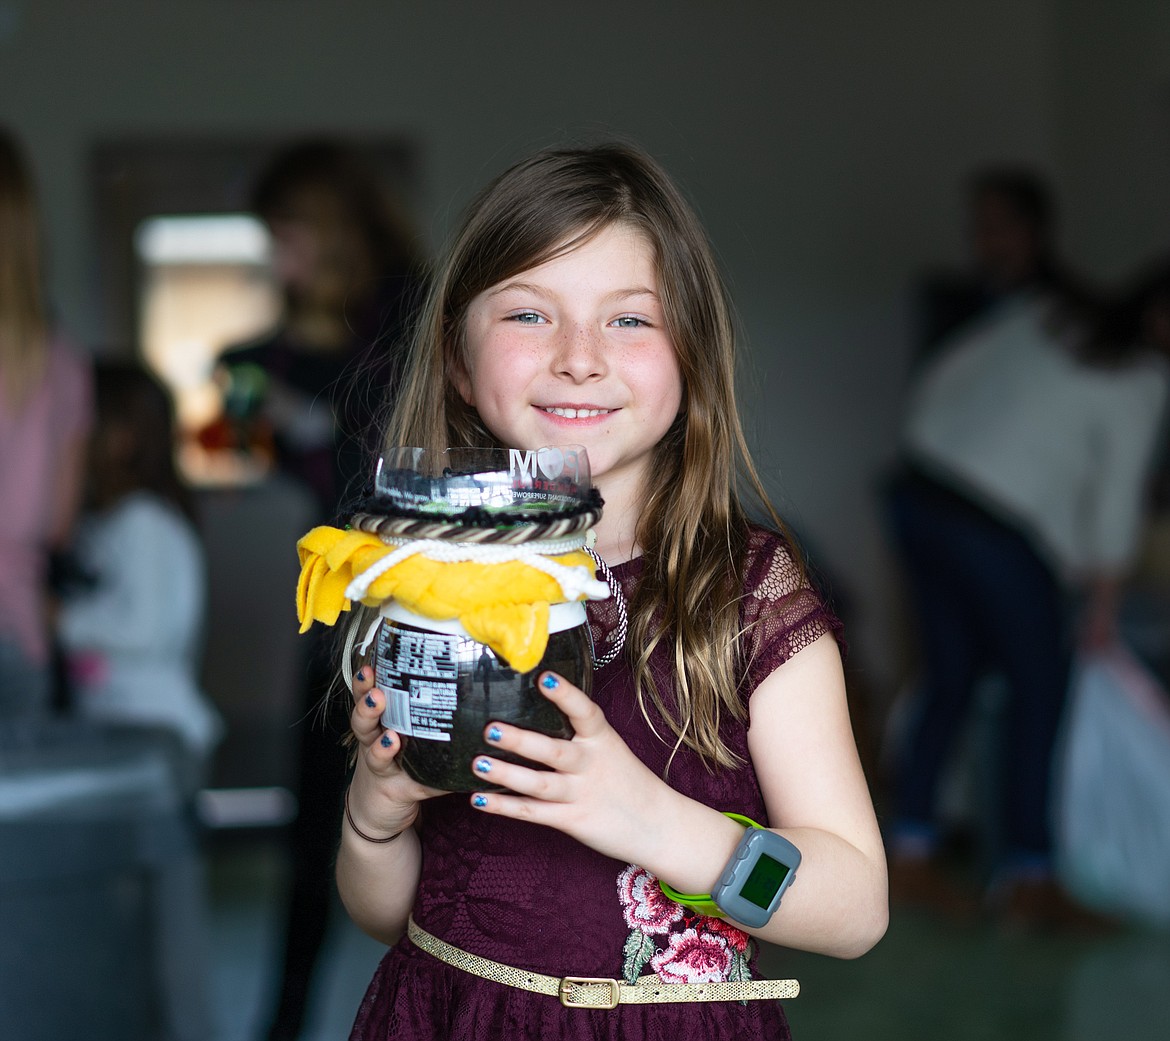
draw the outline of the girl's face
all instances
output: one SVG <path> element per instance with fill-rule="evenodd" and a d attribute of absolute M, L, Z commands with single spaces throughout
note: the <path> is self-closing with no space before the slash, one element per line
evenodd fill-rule
<path fill-rule="evenodd" d="M 674 422 L 682 404 L 683 384 L 675 350 L 666 330 L 653 248 L 647 236 L 630 226 L 618 224 L 606 227 L 573 250 L 489 288 L 473 299 L 467 312 L 464 358 L 453 379 L 462 398 L 476 409 L 487 428 L 508 447 L 533 448 L 553 444 L 581 444 L 587 449 L 593 476 L 611 490 L 640 488 L 655 446 Z"/>

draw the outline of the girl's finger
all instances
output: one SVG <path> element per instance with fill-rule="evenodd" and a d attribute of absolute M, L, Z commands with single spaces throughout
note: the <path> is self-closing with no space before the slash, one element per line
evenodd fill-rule
<path fill-rule="evenodd" d="M 602 711 L 583 691 L 555 673 L 550 671 L 544 673 L 539 677 L 537 685 L 541 693 L 564 713 L 572 724 L 575 732 L 583 737 L 591 737 L 601 732 L 608 724 Z"/>
<path fill-rule="evenodd" d="M 354 673 L 351 693 L 355 704 L 359 703 L 365 695 L 373 688 L 375 680 L 374 671 L 370 666 L 363 666 Z"/>
<path fill-rule="evenodd" d="M 383 730 L 370 742 L 367 754 L 371 768 L 380 773 L 384 772 L 397 756 L 402 746 L 401 738 L 394 732 L 389 730 Z"/>
<path fill-rule="evenodd" d="M 470 796 L 470 803 L 473 808 L 480 812 L 546 825 L 552 822 L 553 817 L 549 811 L 556 809 L 553 804 L 521 796 L 495 792 L 489 793 L 475 793 Z"/>
<path fill-rule="evenodd" d="M 350 718 L 351 729 L 361 744 L 367 744 L 381 733 L 381 717 L 384 706 L 385 698 L 380 690 L 369 686 L 360 696 L 355 693 L 355 703 Z"/>
<path fill-rule="evenodd" d="M 500 749 L 560 771 L 572 771 L 578 760 L 577 750 L 570 739 L 552 737 L 533 731 L 501 723 L 492 723 L 483 731 L 488 747 Z"/>
<path fill-rule="evenodd" d="M 499 785 L 518 795 L 531 797 L 546 802 L 565 802 L 569 796 L 566 776 L 552 771 L 536 770 L 489 756 L 479 755 L 471 762 L 471 770 L 478 780 Z"/>

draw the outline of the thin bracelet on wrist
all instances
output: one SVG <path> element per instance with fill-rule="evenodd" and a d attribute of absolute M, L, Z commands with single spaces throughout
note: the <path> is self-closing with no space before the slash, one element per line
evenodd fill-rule
<path fill-rule="evenodd" d="M 371 836 L 362 831 L 356 824 L 350 810 L 349 801 L 349 788 L 347 788 L 344 797 L 344 807 L 345 817 L 350 827 L 357 836 L 368 842 L 376 844 L 385 844 L 391 842 L 399 837 L 407 829 L 403 829 L 398 832 L 386 837 L 379 838 Z"/>

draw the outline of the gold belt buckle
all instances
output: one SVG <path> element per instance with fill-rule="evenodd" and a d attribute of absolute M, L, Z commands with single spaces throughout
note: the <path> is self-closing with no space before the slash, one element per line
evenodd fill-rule
<path fill-rule="evenodd" d="M 618 980 L 611 978 L 601 978 L 566 976 L 560 980 L 558 991 L 559 1000 L 565 1008 L 603 1009 L 614 1009 L 619 1003 L 620 992 Z M 603 985 L 609 988 L 609 998 L 600 1002 L 576 1001 L 571 1000 L 572 988 L 581 985 Z"/>

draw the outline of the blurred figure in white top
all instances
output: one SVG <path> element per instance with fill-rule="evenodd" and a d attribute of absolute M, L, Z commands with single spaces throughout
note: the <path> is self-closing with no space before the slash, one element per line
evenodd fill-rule
<path fill-rule="evenodd" d="M 921 656 L 920 691 L 900 757 L 890 838 L 892 896 L 957 909 L 971 907 L 939 868 L 938 791 L 982 677 L 995 673 L 1008 689 L 999 732 L 999 775 L 985 779 L 998 834 L 991 890 L 1005 915 L 1035 925 L 1091 924 L 1054 882 L 1049 821 L 1053 747 L 1067 693 L 1072 656 L 1076 645 L 1098 647 L 1113 639 L 1121 583 L 1138 547 L 1149 472 L 1168 394 L 1167 348 L 1161 321 L 1170 321 L 1170 295 L 1153 287 L 1112 309 L 1097 304 L 1052 258 L 1050 202 L 985 187 L 972 197 L 974 254 L 986 278 L 984 299 L 922 360 L 902 438 L 901 470 L 889 489 L 890 519 L 917 624 Z"/>
<path fill-rule="evenodd" d="M 168 727 L 178 735 L 189 755 L 192 781 L 200 780 L 222 731 L 220 717 L 197 684 L 205 601 L 205 567 L 202 547 L 195 528 L 190 495 L 174 470 L 173 405 L 162 385 L 138 365 L 110 363 L 99 368 L 96 381 L 97 419 L 89 457 L 87 509 L 76 540 L 79 566 L 92 577 L 92 585 L 72 595 L 61 608 L 60 635 L 67 652 L 76 709 L 84 716 L 114 722 Z"/>

